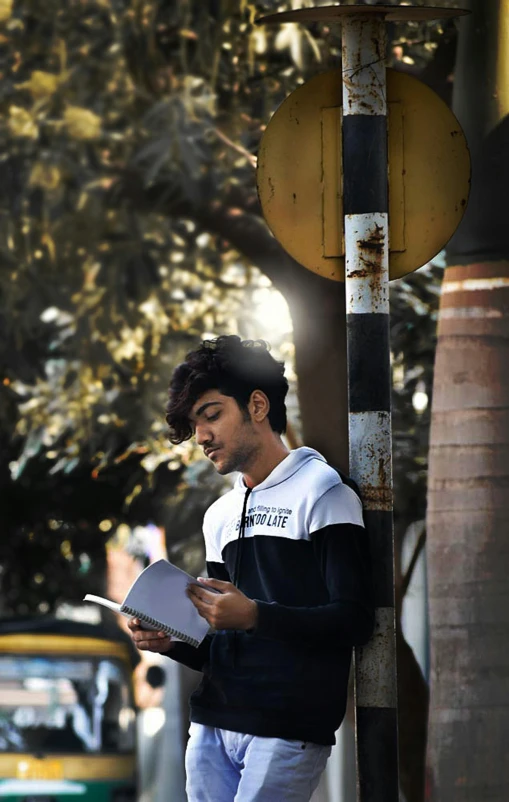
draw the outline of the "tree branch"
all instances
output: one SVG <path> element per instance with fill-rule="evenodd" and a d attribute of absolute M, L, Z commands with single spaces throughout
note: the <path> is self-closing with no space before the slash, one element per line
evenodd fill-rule
<path fill-rule="evenodd" d="M 127 198 L 134 207 L 143 212 L 152 211 L 172 217 L 186 217 L 194 220 L 201 229 L 224 238 L 249 261 L 267 275 L 273 284 L 282 291 L 287 289 L 293 282 L 296 269 L 303 271 L 302 267 L 285 252 L 270 232 L 262 218 L 255 210 L 259 208 L 257 203 L 253 203 L 235 188 L 221 199 L 215 199 L 201 203 L 194 202 L 179 188 L 172 185 L 169 180 L 156 183 L 147 188 L 143 186 L 142 178 L 137 171 L 127 171 L 117 179 L 111 193 L 112 202 L 122 202 Z M 196 186 L 196 197 L 202 197 L 203 193 Z"/>

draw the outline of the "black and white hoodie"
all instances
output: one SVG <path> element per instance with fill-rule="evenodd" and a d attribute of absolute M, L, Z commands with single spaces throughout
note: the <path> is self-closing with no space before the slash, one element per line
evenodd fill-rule
<path fill-rule="evenodd" d="M 358 496 L 316 450 L 301 447 L 291 452 L 262 483 L 249 490 L 240 475 L 233 489 L 216 501 L 208 510 L 203 521 L 208 576 L 236 583 L 240 590 L 258 603 L 258 625 L 253 631 L 219 631 L 207 636 L 198 649 L 177 643 L 167 655 L 203 673 L 202 682 L 191 698 L 191 721 L 243 733 L 326 744 L 334 744 L 334 733 L 344 717 L 352 647 L 367 642 L 372 632 L 374 618 L 371 597 L 367 540 Z"/>

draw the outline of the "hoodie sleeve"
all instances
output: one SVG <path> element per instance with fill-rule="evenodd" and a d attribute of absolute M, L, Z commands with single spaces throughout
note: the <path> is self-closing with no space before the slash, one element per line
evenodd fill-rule
<path fill-rule="evenodd" d="M 196 671 L 202 671 L 204 666 L 208 661 L 213 634 L 208 634 L 199 646 L 196 648 L 186 643 L 178 642 L 167 652 L 164 655 Z M 207 575 L 212 578 L 230 581 L 230 578 L 224 563 L 207 561 Z"/>
<path fill-rule="evenodd" d="M 313 607 L 292 607 L 257 600 L 258 610 L 258 621 L 255 634 L 264 638 L 303 644 L 307 646 L 322 646 L 329 641 L 339 642 L 343 646 L 361 646 L 369 640 L 374 626 L 374 612 L 371 588 L 371 573 L 367 533 L 362 522 L 362 510 L 360 502 L 353 491 L 345 485 L 339 485 L 322 496 L 314 507 L 309 523 L 310 536 L 315 556 L 328 592 L 329 603 Z"/>

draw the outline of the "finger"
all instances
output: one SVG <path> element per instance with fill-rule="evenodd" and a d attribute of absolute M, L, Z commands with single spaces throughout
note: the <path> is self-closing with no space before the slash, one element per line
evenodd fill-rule
<path fill-rule="evenodd" d="M 166 632 L 139 628 L 135 634 L 134 639 L 138 641 L 150 641 L 159 642 L 163 639 L 170 638 L 172 637 Z"/>
<path fill-rule="evenodd" d="M 199 612 L 200 617 L 204 618 L 210 626 L 210 608 L 205 608 L 201 609 L 201 610 L 197 608 L 198 614 Z"/>
<path fill-rule="evenodd" d="M 210 612 L 210 605 L 200 599 L 197 596 L 191 595 L 189 597 L 191 601 L 200 614 L 203 612 Z"/>
<path fill-rule="evenodd" d="M 226 592 L 234 587 L 231 582 L 229 582 L 217 579 L 211 578 L 198 577 L 198 581 L 207 585 L 221 592 Z"/>
<path fill-rule="evenodd" d="M 168 635 L 162 639 L 156 641 L 152 639 L 150 640 L 142 640 L 135 645 L 141 650 L 145 650 L 153 652 L 158 652 L 160 653 L 168 651 L 174 646 L 173 640 Z"/>
<path fill-rule="evenodd" d="M 204 618 L 210 625 L 210 618 L 212 614 L 212 609 L 211 605 L 205 602 L 201 602 L 198 598 L 190 598 L 200 616 Z"/>
<path fill-rule="evenodd" d="M 168 637 L 165 632 L 160 632 L 139 628 L 133 633 L 133 638 L 136 643 L 143 641 L 154 641 L 159 642 L 163 638 Z"/>
<path fill-rule="evenodd" d="M 128 627 L 132 634 L 133 632 L 133 637 L 142 633 L 150 633 L 150 637 L 154 637 L 158 635 L 157 632 L 147 627 L 146 625 L 144 626 L 140 619 L 135 618 L 131 619 L 128 619 Z M 165 635 L 164 631 L 162 634 Z"/>
<path fill-rule="evenodd" d="M 204 589 L 199 588 L 195 585 L 189 585 L 187 591 L 187 593 L 193 602 L 196 598 L 205 604 L 211 604 L 215 603 L 215 598 L 214 598 L 216 594 L 208 592 Z"/>

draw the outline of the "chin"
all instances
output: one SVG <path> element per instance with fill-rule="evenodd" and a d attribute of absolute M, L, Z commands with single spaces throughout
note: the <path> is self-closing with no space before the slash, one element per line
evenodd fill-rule
<path fill-rule="evenodd" d="M 223 464 L 219 463 L 221 464 L 216 464 L 215 467 L 216 471 L 221 475 L 225 475 L 231 473 L 231 472 L 236 469 L 230 467 L 228 464 Z"/>
<path fill-rule="evenodd" d="M 234 471 L 239 469 L 227 461 L 223 461 L 221 460 L 213 464 L 217 472 L 221 475 L 226 475 Z"/>

